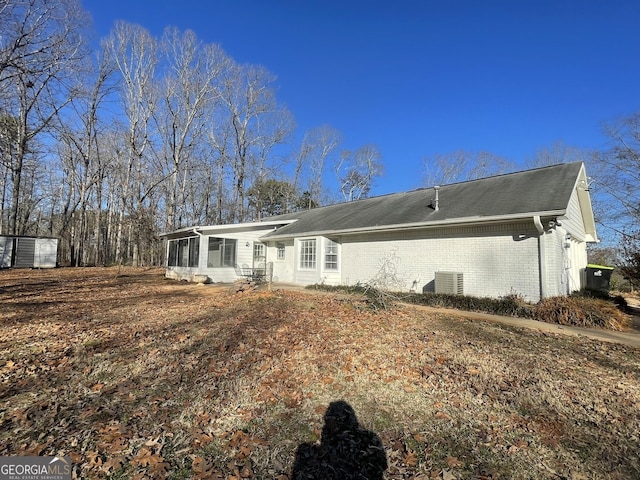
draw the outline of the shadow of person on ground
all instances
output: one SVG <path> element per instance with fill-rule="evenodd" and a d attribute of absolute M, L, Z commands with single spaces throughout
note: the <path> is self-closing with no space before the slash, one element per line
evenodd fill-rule
<path fill-rule="evenodd" d="M 322 431 L 320 444 L 302 443 L 297 450 L 291 480 L 309 480 L 313 479 L 334 480 L 382 480 L 383 474 L 387 467 L 387 460 L 385 451 L 378 435 L 361 427 L 358 421 L 354 409 L 346 402 L 342 400 L 331 402 L 324 416 L 324 425 Z"/>

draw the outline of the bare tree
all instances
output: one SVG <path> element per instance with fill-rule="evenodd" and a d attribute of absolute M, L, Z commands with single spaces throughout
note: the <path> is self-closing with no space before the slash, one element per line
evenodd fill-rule
<path fill-rule="evenodd" d="M 424 184 L 430 186 L 460 182 L 496 175 L 503 174 L 515 170 L 515 164 L 508 160 L 487 152 L 475 153 L 461 150 L 446 154 L 438 154 L 425 158 L 423 162 L 425 172 L 424 179 Z"/>
<path fill-rule="evenodd" d="M 188 161 L 194 161 L 194 154 L 199 144 L 205 141 L 207 124 L 218 100 L 217 85 L 225 69 L 229 68 L 230 60 L 218 45 L 202 45 L 191 30 L 181 34 L 177 29 L 170 28 L 165 31 L 162 41 L 166 70 L 163 80 L 160 103 L 162 108 L 156 109 L 155 116 L 160 140 L 162 144 L 163 170 L 168 178 L 166 202 L 166 228 L 170 230 L 180 226 L 177 217 L 178 204 L 186 206 L 186 182 L 179 182 L 180 175 L 185 175 Z"/>
<path fill-rule="evenodd" d="M 64 119 L 60 118 L 57 126 L 59 141 L 67 147 L 61 150 L 62 170 L 65 174 L 64 184 L 69 186 L 65 211 L 61 232 L 62 237 L 69 240 L 70 262 L 72 266 L 86 265 L 89 261 L 89 237 L 99 231 L 101 203 L 101 184 L 105 177 L 104 166 L 101 156 L 99 138 L 106 128 L 99 115 L 103 102 L 113 91 L 113 85 L 109 83 L 113 72 L 113 66 L 103 55 L 99 54 L 94 61 L 90 62 L 75 96 L 71 100 L 69 112 Z M 93 263 L 97 263 L 98 241 L 99 237 L 94 236 Z M 97 226 L 90 230 L 89 225 L 88 212 L 92 212 L 93 222 Z"/>
<path fill-rule="evenodd" d="M 233 148 L 231 140 L 232 134 L 232 128 L 223 128 L 224 117 L 212 116 L 212 120 L 207 131 L 208 144 L 211 145 L 213 154 L 208 158 L 208 172 L 204 177 L 208 192 L 207 199 L 205 218 L 215 225 L 229 222 L 231 217 L 230 212 L 232 208 L 227 194 L 227 186 L 232 185 L 233 181 L 231 176 Z M 219 119 L 218 123 L 213 119 Z"/>
<path fill-rule="evenodd" d="M 96 185 L 96 203 L 103 206 L 104 214 L 101 220 L 104 225 L 96 234 L 100 236 L 103 246 L 101 263 L 110 264 L 118 261 L 117 253 L 119 253 L 118 247 L 121 233 L 121 197 L 122 181 L 127 175 L 122 171 L 127 162 L 125 154 L 128 150 L 126 137 L 122 132 L 127 130 L 127 127 L 119 122 L 115 122 L 110 129 L 102 132 L 99 138 L 100 154 L 98 158 L 101 163 L 99 170 L 103 175 Z"/>
<path fill-rule="evenodd" d="M 266 163 L 273 148 L 285 139 L 292 125 L 289 112 L 278 104 L 270 84 L 276 79 L 263 67 L 235 65 L 227 73 L 220 92 L 221 98 L 226 108 L 226 118 L 217 125 L 222 130 L 211 136 L 214 140 L 219 157 L 229 162 L 232 178 L 229 222 L 242 221 L 247 220 L 246 190 L 253 180 L 265 177 Z"/>
<path fill-rule="evenodd" d="M 571 162 L 584 161 L 591 157 L 592 153 L 583 149 L 569 146 L 560 141 L 549 146 L 537 149 L 533 157 L 527 159 L 526 164 L 527 168 L 536 168 Z"/>
<path fill-rule="evenodd" d="M 110 34 L 103 42 L 103 50 L 110 57 L 121 76 L 121 96 L 124 115 L 127 121 L 126 150 L 121 169 L 122 175 L 120 193 L 120 202 L 117 225 L 116 244 L 116 261 L 120 262 L 124 259 L 123 250 L 125 216 L 129 215 L 129 221 L 138 215 L 137 211 L 141 206 L 141 200 L 144 195 L 144 187 L 141 183 L 147 171 L 145 167 L 145 154 L 151 143 L 150 128 L 152 114 L 157 103 L 156 96 L 155 73 L 158 60 L 158 42 L 142 27 L 122 22 L 118 22 Z M 135 235 L 134 225 L 130 223 L 128 227 L 128 237 Z M 137 249 L 132 255 L 137 258 Z M 133 248 L 138 249 L 134 241 Z"/>
<path fill-rule="evenodd" d="M 311 208 L 311 205 L 320 205 L 323 191 L 323 176 L 328 159 L 338 146 L 340 142 L 341 135 L 337 130 L 327 125 L 325 125 L 312 129 L 306 132 L 304 136 L 300 147 L 295 156 L 295 166 L 292 184 L 295 191 L 304 189 L 308 203 L 307 208 Z"/>
<path fill-rule="evenodd" d="M 354 152 L 350 151 L 343 151 L 335 167 L 336 176 L 339 183 L 339 187 L 345 201 L 352 201 L 367 197 L 370 190 L 374 179 L 382 174 L 383 168 L 381 161 L 381 154 L 375 145 L 365 145 Z"/>
<path fill-rule="evenodd" d="M 15 154 L 17 150 L 18 136 L 18 120 L 11 116 L 2 116 L 0 119 L 0 175 L 1 186 L 0 199 L 0 232 L 8 231 L 9 219 L 9 210 L 10 200 L 12 197 L 12 177 Z"/>
<path fill-rule="evenodd" d="M 636 113 L 627 117 L 605 124 L 605 133 L 609 139 L 609 145 L 607 149 L 594 155 L 590 166 L 593 177 L 593 181 L 589 186 L 598 204 L 601 215 L 600 222 L 607 232 L 615 238 L 633 237 L 638 238 L 640 233 L 640 179 L 640 113 Z"/>
<path fill-rule="evenodd" d="M 12 190 L 8 231 L 15 234 L 24 232 L 27 224 L 18 221 L 20 217 L 25 218 L 20 212 L 20 201 L 24 166 L 28 155 L 34 152 L 32 145 L 35 138 L 47 133 L 54 119 L 74 95 L 74 75 L 78 65 L 87 52 L 82 33 L 89 21 L 78 0 L 60 0 L 53 2 L 45 0 L 7 0 L 1 5 L 2 12 L 0 46 L 0 109 L 16 120 L 16 147 L 10 162 Z"/>

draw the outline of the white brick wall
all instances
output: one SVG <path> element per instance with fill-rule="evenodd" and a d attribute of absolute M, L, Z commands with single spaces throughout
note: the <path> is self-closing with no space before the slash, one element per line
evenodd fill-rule
<path fill-rule="evenodd" d="M 373 235 L 344 237 L 342 248 L 342 283 L 349 284 L 369 281 L 377 275 L 385 258 L 395 258 L 396 274 L 404 290 L 432 290 L 436 271 L 454 271 L 464 273 L 464 293 L 469 295 L 498 297 L 513 293 L 521 294 L 529 301 L 539 300 L 540 286 L 538 256 L 538 242 L 533 225 L 522 224 L 508 226 L 476 227 L 422 231 L 410 231 Z"/>

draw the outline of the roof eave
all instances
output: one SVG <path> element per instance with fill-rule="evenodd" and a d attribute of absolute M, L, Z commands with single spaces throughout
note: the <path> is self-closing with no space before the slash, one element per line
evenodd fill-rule
<path fill-rule="evenodd" d="M 272 240 L 279 240 L 301 237 L 335 235 L 352 235 L 366 233 L 375 233 L 391 231 L 458 226 L 457 225 L 471 226 L 475 224 L 500 223 L 511 222 L 517 220 L 529 220 L 536 216 L 543 217 L 553 217 L 565 215 L 566 210 L 552 210 L 554 211 L 534 212 L 530 212 L 517 214 L 488 216 L 477 216 L 426 222 L 418 222 L 414 223 L 364 227 L 351 229 L 333 230 L 321 230 L 297 233 L 295 234 L 278 234 L 271 231 L 265 239 Z"/>
<path fill-rule="evenodd" d="M 179 236 L 185 233 L 200 233 L 204 231 L 229 230 L 233 230 L 252 229 L 252 228 L 287 225 L 293 223 L 298 220 L 295 219 L 291 220 L 269 221 L 250 222 L 235 224 L 210 225 L 204 226 L 194 226 L 182 228 L 174 231 L 159 234 L 160 237 Z"/>

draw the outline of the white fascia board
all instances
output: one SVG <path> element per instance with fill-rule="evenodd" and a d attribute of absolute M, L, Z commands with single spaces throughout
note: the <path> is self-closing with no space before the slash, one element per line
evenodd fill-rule
<path fill-rule="evenodd" d="M 195 226 L 182 228 L 174 231 L 159 234 L 160 237 L 179 236 L 183 234 L 196 233 L 201 234 L 204 232 L 210 232 L 214 233 L 220 231 L 236 230 L 240 231 L 245 230 L 259 230 L 264 228 L 262 227 L 275 227 L 290 224 L 298 220 L 284 220 L 280 221 L 248 222 L 244 223 L 201 226 Z"/>
<path fill-rule="evenodd" d="M 431 222 L 423 222 L 404 224 L 364 227 L 353 229 L 336 230 L 314 231 L 295 234 L 269 235 L 268 240 L 277 240 L 304 237 L 338 235 L 351 235 L 371 232 L 374 233 L 390 231 L 457 226 L 462 226 L 481 225 L 491 223 L 503 223 L 518 220 L 531 220 L 534 216 L 545 217 L 557 217 L 566 214 L 566 210 L 553 210 L 555 211 L 535 212 L 530 212 L 518 214 L 491 216 L 481 216 L 467 217 Z"/>

